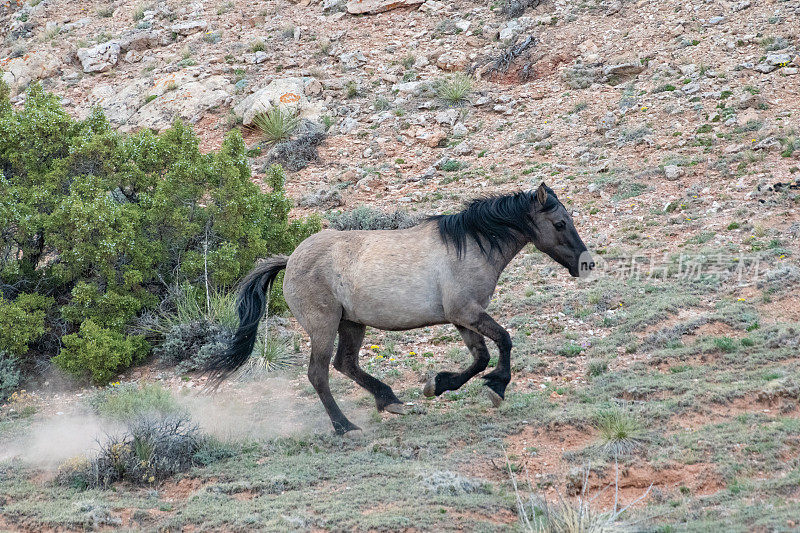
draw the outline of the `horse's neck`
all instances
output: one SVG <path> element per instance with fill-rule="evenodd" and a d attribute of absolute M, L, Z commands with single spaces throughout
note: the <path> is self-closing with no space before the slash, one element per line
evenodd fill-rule
<path fill-rule="evenodd" d="M 497 272 L 498 278 L 502 272 L 508 265 L 530 241 L 524 240 L 523 242 L 516 244 L 510 245 L 504 248 L 501 253 L 495 255 L 492 260 L 493 265 Z"/>

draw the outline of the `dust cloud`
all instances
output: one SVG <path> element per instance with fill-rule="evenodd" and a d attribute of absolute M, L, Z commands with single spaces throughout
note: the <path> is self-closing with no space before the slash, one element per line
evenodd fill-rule
<path fill-rule="evenodd" d="M 183 386 L 168 387 L 176 401 L 190 416 L 201 432 L 227 442 L 257 442 L 279 437 L 331 432 L 330 421 L 315 394 L 304 393 L 299 382 L 279 375 L 257 380 L 229 383 L 213 394 L 203 392 Z M 16 424 L 12 431 L 0 432 L 0 462 L 18 460 L 45 469 L 54 469 L 68 459 L 81 455 L 91 457 L 111 435 L 121 435 L 125 430 L 125 424 L 107 420 L 90 413 L 80 403 L 73 413 L 64 414 L 38 413 L 27 423 Z M 354 423 L 365 429 L 370 425 L 368 409 L 357 407 L 345 399 L 339 403 Z"/>

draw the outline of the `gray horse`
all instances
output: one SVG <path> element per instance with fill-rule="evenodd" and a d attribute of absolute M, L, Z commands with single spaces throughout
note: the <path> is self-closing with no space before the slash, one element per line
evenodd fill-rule
<path fill-rule="evenodd" d="M 339 342 L 332 365 L 375 396 L 377 410 L 403 414 L 405 406 L 388 386 L 359 367 L 358 356 L 367 326 L 385 330 L 406 330 L 437 324 L 454 323 L 474 358 L 471 366 L 459 372 L 440 372 L 424 386 L 424 394 L 430 397 L 457 389 L 486 368 L 490 358 L 484 337 L 491 339 L 500 350 L 497 368 L 482 376 L 493 404 L 499 406 L 511 377 L 510 355 L 512 344 L 509 333 L 485 311 L 503 269 L 529 241 L 577 277 L 592 269 L 594 265 L 567 211 L 550 188 L 543 184 L 535 191 L 475 200 L 458 214 L 434 216 L 409 229 L 378 231 L 323 231 L 304 240 L 290 256 L 273 256 L 260 263 L 242 282 L 238 306 L 240 325 L 228 348 L 206 365 L 214 383 L 220 382 L 245 363 L 253 350 L 259 322 L 265 313 L 266 295 L 279 271 L 286 268 L 282 291 L 290 310 L 311 338 L 311 354 L 307 376 L 316 390 L 338 434 L 360 429 L 346 418 L 332 396 L 329 386 L 329 368 L 338 332 Z"/>

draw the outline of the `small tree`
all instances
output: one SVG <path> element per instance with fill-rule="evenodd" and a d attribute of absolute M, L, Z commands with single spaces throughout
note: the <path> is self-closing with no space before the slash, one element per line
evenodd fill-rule
<path fill-rule="evenodd" d="M 145 310 L 154 308 L 172 285 L 185 284 L 217 290 L 230 289 L 262 256 L 290 252 L 298 242 L 321 227 L 317 218 L 289 222 L 288 215 L 292 205 L 283 188 L 285 178 L 280 167 L 270 169 L 268 193 L 252 181 L 245 145 L 238 130 L 228 133 L 218 153 L 201 154 L 198 139 L 190 127 L 178 121 L 160 136 L 147 131 L 127 136 L 114 131 L 99 108 L 83 121 L 76 121 L 64 112 L 57 98 L 35 84 L 29 88 L 24 109 L 15 112 L 8 100 L 8 89 L 0 81 L 0 295 L 4 302 L 15 302 L 20 292 L 47 294 L 61 307 L 53 319 L 61 323 L 65 346 L 56 362 L 69 371 L 78 371 L 79 351 L 92 344 L 98 350 L 125 348 L 129 354 L 108 368 L 94 368 L 98 356 L 83 362 L 95 381 L 103 381 L 138 358 L 143 351 L 137 337 L 125 335 L 133 320 Z M 34 328 L 39 338 L 45 333 Z"/>

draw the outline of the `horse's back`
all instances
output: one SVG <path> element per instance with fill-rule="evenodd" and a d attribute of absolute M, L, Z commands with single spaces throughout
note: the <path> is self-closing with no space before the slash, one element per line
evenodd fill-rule
<path fill-rule="evenodd" d="M 340 308 L 343 318 L 381 329 L 409 329 L 433 323 L 445 322 L 442 304 L 440 280 L 447 253 L 437 233 L 429 223 L 403 230 L 339 231 L 328 230 L 315 234 L 301 243 L 289 259 L 284 280 L 284 289 L 287 302 L 295 315 L 307 313 L 309 307 Z"/>

